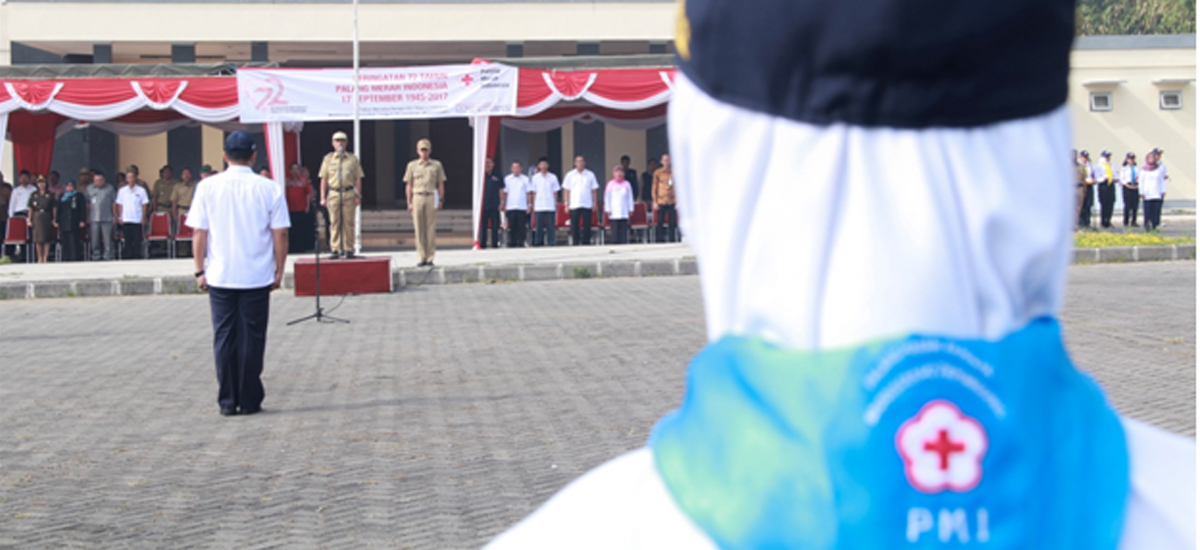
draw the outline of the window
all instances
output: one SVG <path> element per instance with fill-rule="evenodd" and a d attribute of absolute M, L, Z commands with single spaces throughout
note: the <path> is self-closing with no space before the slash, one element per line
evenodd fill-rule
<path fill-rule="evenodd" d="M 1160 91 L 1160 109 L 1165 110 L 1177 110 L 1182 109 L 1182 92 L 1178 90 Z"/>
<path fill-rule="evenodd" d="M 1112 100 L 1112 92 L 1090 92 L 1090 111 L 1110 111 L 1113 109 Z"/>

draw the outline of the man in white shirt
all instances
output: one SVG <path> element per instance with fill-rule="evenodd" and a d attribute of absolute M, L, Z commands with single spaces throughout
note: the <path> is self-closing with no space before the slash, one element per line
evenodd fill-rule
<path fill-rule="evenodd" d="M 146 206 L 149 202 L 149 198 L 144 188 L 138 185 L 137 175 L 132 167 L 125 172 L 126 184 L 119 189 L 114 203 L 116 222 L 120 224 L 123 240 L 122 259 L 143 259 L 143 227 L 147 224 L 149 211 Z"/>
<path fill-rule="evenodd" d="M 36 189 L 32 184 L 32 178 L 31 173 L 27 170 L 20 170 L 18 177 L 18 185 L 13 188 L 9 203 L 8 212 L 9 218 L 20 216 L 27 216 L 29 198 Z"/>
<path fill-rule="evenodd" d="M 558 178 L 553 174 L 549 172 L 549 161 L 543 156 L 537 163 L 537 172 L 532 176 L 531 181 L 534 193 L 535 228 L 533 242 L 534 246 L 541 246 L 545 243 L 549 246 L 556 246 L 557 242 L 556 216 L 557 206 L 556 194 L 561 188 Z"/>
<path fill-rule="evenodd" d="M 260 377 L 263 367 L 271 291 L 280 287 L 285 268 L 290 222 L 283 188 L 274 182 L 254 174 L 251 168 L 256 157 L 254 140 L 244 131 L 234 131 L 225 141 L 225 159 L 229 167 L 224 173 L 206 179 L 197 186 L 186 223 L 194 229 L 194 257 L 198 287 L 209 292 L 214 334 L 214 355 L 219 386 L 218 402 L 222 416 L 260 413 L 264 392 Z"/>
<path fill-rule="evenodd" d="M 534 191 L 529 178 L 523 174 L 522 164 L 518 161 L 514 161 L 511 165 L 511 174 L 504 179 L 504 186 L 501 190 L 501 201 L 505 208 L 509 231 L 508 247 L 520 247 L 525 245 L 526 228 L 529 221 L 528 217 L 533 211 Z"/>
<path fill-rule="evenodd" d="M 593 215 L 593 207 L 596 202 L 596 196 L 599 185 L 593 172 L 585 168 L 586 162 L 583 155 L 575 156 L 574 163 L 575 168 L 564 175 L 562 185 L 564 192 L 564 201 L 570 209 L 572 244 L 577 245 L 590 244 Z"/>

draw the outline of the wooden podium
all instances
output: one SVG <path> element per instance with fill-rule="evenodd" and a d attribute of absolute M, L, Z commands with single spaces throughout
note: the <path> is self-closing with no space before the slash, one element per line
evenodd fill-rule
<path fill-rule="evenodd" d="M 374 257 L 361 256 L 353 259 L 320 260 L 320 294 L 324 296 L 351 294 L 390 293 L 392 289 L 392 282 L 390 256 Z M 312 258 L 297 259 L 294 265 L 294 296 L 314 296 L 316 292 L 316 261 Z"/>

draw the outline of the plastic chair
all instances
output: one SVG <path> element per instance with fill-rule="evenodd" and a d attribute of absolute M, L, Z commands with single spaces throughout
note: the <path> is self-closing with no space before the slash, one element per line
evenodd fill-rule
<path fill-rule="evenodd" d="M 177 248 L 180 242 L 185 242 L 191 245 L 193 238 L 194 230 L 190 227 L 186 225 L 187 214 L 180 212 L 178 226 L 178 230 L 173 237 L 170 244 L 172 258 L 177 257 Z"/>
<path fill-rule="evenodd" d="M 635 233 L 640 232 L 643 243 L 649 242 L 648 238 L 649 230 L 651 226 L 648 219 L 646 204 L 641 202 L 634 204 L 634 208 L 630 215 L 629 222 L 629 231 Z"/>
<path fill-rule="evenodd" d="M 562 203 L 558 203 L 556 207 L 555 226 L 553 230 L 557 232 L 561 230 L 567 231 L 567 241 L 570 245 L 570 215 L 566 204 Z"/>
<path fill-rule="evenodd" d="M 8 219 L 6 236 L 3 242 L 2 252 L 7 253 L 8 247 L 12 246 L 14 255 L 21 250 L 25 252 L 26 263 L 30 263 L 31 255 L 28 250 L 28 246 L 30 238 L 28 224 L 28 219 L 21 217 L 13 217 Z"/>
<path fill-rule="evenodd" d="M 152 214 L 151 219 L 149 233 L 144 240 L 146 251 L 145 257 L 149 258 L 149 248 L 151 243 L 158 242 L 164 243 L 166 247 L 168 258 L 174 258 L 174 248 L 171 243 L 172 239 L 169 214 L 162 212 L 157 212 Z"/>

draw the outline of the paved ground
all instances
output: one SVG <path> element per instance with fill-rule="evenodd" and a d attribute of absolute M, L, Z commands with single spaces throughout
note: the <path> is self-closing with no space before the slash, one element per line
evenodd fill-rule
<path fill-rule="evenodd" d="M 575 477 L 613 456 L 642 445 L 653 422 L 676 405 L 681 395 L 685 360 L 703 345 L 702 312 L 695 276 L 411 288 L 393 295 L 349 298 L 334 314 L 353 319 L 353 325 L 283 325 L 287 320 L 308 313 L 312 302 L 278 293 L 273 299 L 265 414 L 221 419 L 216 412 L 206 300 L 200 296 L 42 300 L 0 303 L 5 327 L 0 342 L 0 548 L 421 548 L 475 548 L 522 517 Z M 1075 266 L 1065 319 L 1068 339 L 1077 360 L 1097 374 L 1122 412 L 1184 434 L 1195 433 L 1195 262 Z"/>

